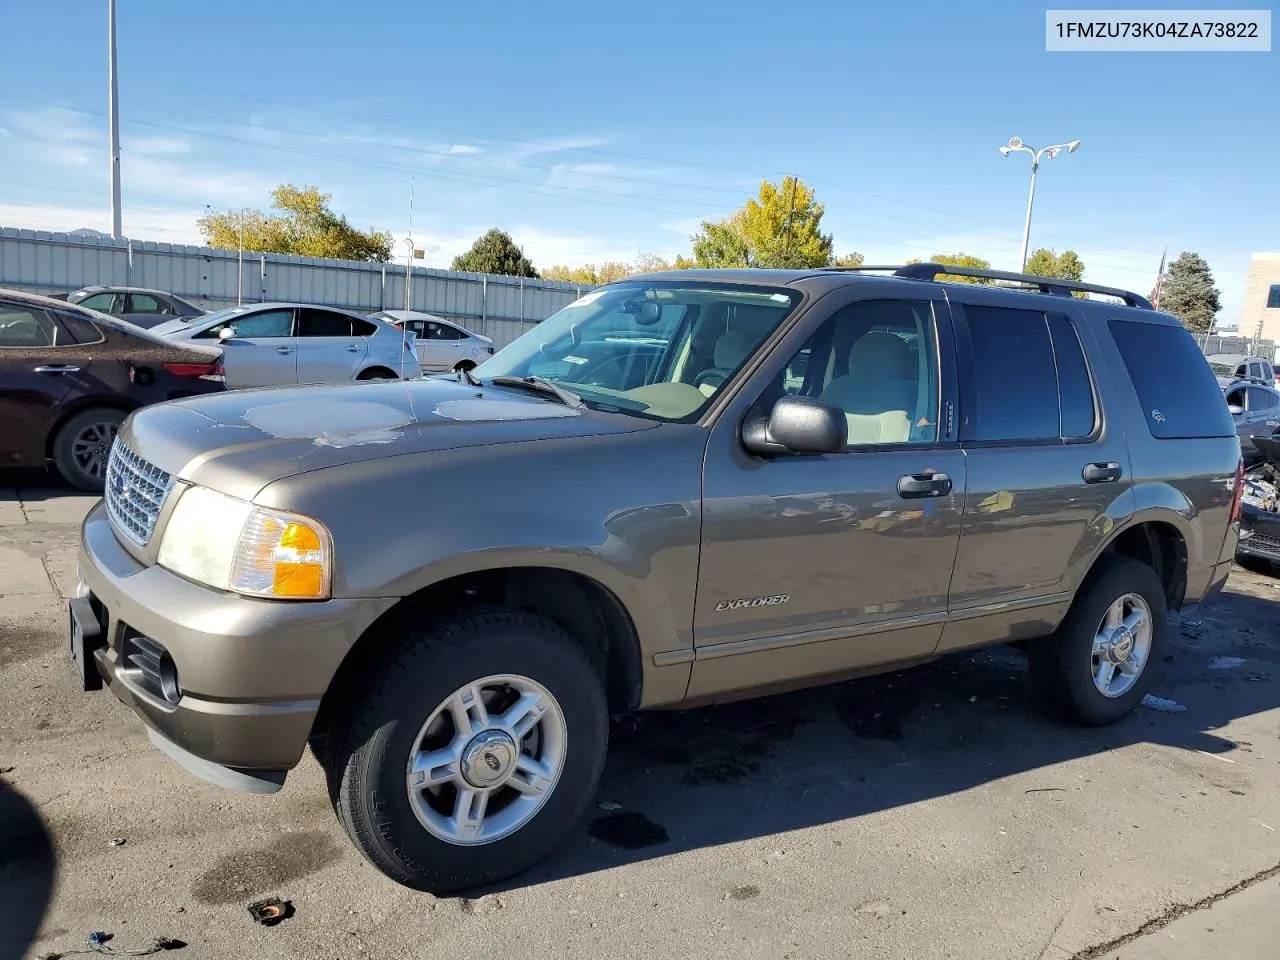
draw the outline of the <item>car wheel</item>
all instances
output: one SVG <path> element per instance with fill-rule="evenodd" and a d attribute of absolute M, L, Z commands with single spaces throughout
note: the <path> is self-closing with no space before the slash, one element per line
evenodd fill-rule
<path fill-rule="evenodd" d="M 93 492 L 101 491 L 104 485 L 109 452 L 119 427 L 127 415 L 116 409 L 100 408 L 85 411 L 73 416 L 60 427 L 55 437 L 52 450 L 55 465 L 60 475 L 78 489 Z"/>
<path fill-rule="evenodd" d="M 393 371 L 382 368 L 371 368 L 361 372 L 356 379 L 360 381 L 381 380 L 390 380 L 399 379 Z"/>
<path fill-rule="evenodd" d="M 477 365 L 474 361 L 468 359 L 464 359 L 459 361 L 451 368 L 452 372 L 465 371 L 470 371 L 475 369 Z"/>
<path fill-rule="evenodd" d="M 376 671 L 365 692 L 332 727 L 325 760 L 334 807 L 351 840 L 376 867 L 399 883 L 438 894 L 474 887 L 515 875 L 546 856 L 581 818 L 598 784 L 606 753 L 608 714 L 602 681 L 581 646 L 551 621 L 522 612 L 500 609 L 462 614 L 428 629 L 409 627 L 398 649 Z"/>
<path fill-rule="evenodd" d="M 1062 717 L 1087 725 L 1100 726 L 1117 722 L 1133 710 L 1150 687 L 1163 650 L 1167 628 L 1167 611 L 1163 585 L 1152 567 L 1135 560 L 1119 557 L 1106 560 L 1090 574 L 1056 633 L 1034 643 L 1029 650 L 1031 676 L 1050 707 Z"/>

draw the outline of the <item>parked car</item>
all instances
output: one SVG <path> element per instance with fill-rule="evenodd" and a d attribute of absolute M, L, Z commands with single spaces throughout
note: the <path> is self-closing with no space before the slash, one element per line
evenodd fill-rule
<path fill-rule="evenodd" d="M 150 328 L 176 317 L 194 317 L 204 315 L 206 311 L 171 293 L 147 288 L 93 285 L 73 292 L 67 296 L 67 302 L 123 319 L 143 328 Z"/>
<path fill-rule="evenodd" d="M 1280 562 L 1280 431 L 1270 437 L 1256 436 L 1255 441 L 1262 461 L 1246 471 L 1241 505 L 1240 532 L 1236 559 L 1245 565 L 1273 571 Z"/>
<path fill-rule="evenodd" d="M 225 391 L 218 346 L 190 346 L 167 342 L 125 322 L 62 301 L 0 289 L 0 463 L 9 466 L 43 467 L 51 463 L 70 484 L 88 491 L 102 490 L 109 450 L 117 430 L 129 412 L 151 403 Z"/>
<path fill-rule="evenodd" d="M 1220 379 L 1244 380 L 1249 379 L 1262 382 L 1269 386 L 1280 387 L 1280 376 L 1277 372 L 1273 363 L 1265 358 L 1240 354 L 1216 354 L 1205 356 L 1211 368 Z"/>
<path fill-rule="evenodd" d="M 385 310 L 371 315 L 377 319 L 382 319 L 403 329 L 413 331 L 417 338 L 417 353 L 422 370 L 432 372 L 474 368 L 494 353 L 492 339 L 471 332 L 457 324 L 429 313 L 399 310 Z"/>
<path fill-rule="evenodd" d="M 421 375 L 411 337 L 387 322 L 337 308 L 288 303 L 262 303 L 233 307 L 199 317 L 174 319 L 153 329 L 155 333 L 176 342 L 219 344 L 222 348 L 228 387 L 241 388 L 410 377 Z"/>
<path fill-rule="evenodd" d="M 1268 436 L 1280 428 L 1280 391 L 1259 380 L 1227 380 L 1219 379 L 1219 383 L 1236 427 L 1246 465 L 1251 466 L 1261 460 L 1262 456 L 1251 438 L 1257 434 Z"/>
<path fill-rule="evenodd" d="M 112 455 L 147 480 L 113 486 L 82 527 L 79 563 L 85 589 L 71 603 L 73 659 L 86 688 L 102 681 L 144 721 L 157 748 L 202 778 L 244 791 L 275 792 L 310 744 L 326 769 L 333 803 L 347 833 L 373 864 L 400 883 L 441 893 L 513 876 L 550 852 L 587 810 L 603 769 L 611 712 L 691 706 L 920 664 L 954 651 L 1010 642 L 1027 650 L 1033 680 L 1055 712 L 1089 726 L 1118 722 L 1141 702 L 1163 660 L 1168 608 L 1187 608 L 1221 588 L 1235 558 L 1242 479 L 1239 441 L 1214 379 L 1190 333 L 1139 295 L 1081 283 L 922 263 L 882 276 L 850 270 L 673 272 L 634 277 L 589 292 L 469 372 L 396 384 L 297 388 L 187 400 L 132 415 Z M 937 281 L 949 273 L 1026 283 L 1040 292 Z M 633 380 L 639 342 L 662 345 L 642 384 Z M 400 493 L 422 491 L 436 510 L 404 509 Z M 117 511 L 145 489 L 145 509 L 125 523 Z M 599 352 L 610 344 L 622 361 L 606 377 Z M 1110 294 L 1125 304 L 1073 298 L 1070 291 Z"/>

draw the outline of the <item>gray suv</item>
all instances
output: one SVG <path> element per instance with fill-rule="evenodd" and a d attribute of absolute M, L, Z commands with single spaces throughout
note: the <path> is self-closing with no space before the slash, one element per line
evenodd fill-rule
<path fill-rule="evenodd" d="M 919 264 L 855 270 L 671 272 L 631 278 L 591 291 L 471 371 L 392 382 L 260 390 L 177 401 L 135 412 L 122 427 L 111 455 L 105 498 L 84 521 L 69 646 L 86 689 L 103 682 L 144 721 L 154 745 L 201 778 L 246 791 L 275 792 L 310 745 L 327 772 L 332 802 L 351 839 L 375 866 L 404 885 L 444 893 L 512 876 L 548 854 L 584 814 L 602 773 L 611 713 L 697 705 L 902 668 L 987 644 L 1016 644 L 1028 652 L 1032 681 L 1059 715 L 1093 726 L 1119 721 L 1141 700 L 1162 660 L 1167 610 L 1196 603 L 1223 585 L 1237 546 L 1242 450 L 1214 376 L 1188 332 L 1134 293 L 1021 275 Z M 1122 302 L 1071 297 L 1074 291 L 1102 293 Z M 959 273 L 985 285 L 946 282 Z"/>

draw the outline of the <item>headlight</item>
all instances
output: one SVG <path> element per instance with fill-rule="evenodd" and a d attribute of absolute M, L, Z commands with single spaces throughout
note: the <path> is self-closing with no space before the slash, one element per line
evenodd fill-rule
<path fill-rule="evenodd" d="M 190 487 L 182 493 L 165 529 L 159 552 L 159 564 L 176 573 L 215 588 L 243 594 L 278 599 L 327 599 L 330 593 L 333 548 L 327 531 L 317 521 L 299 515 L 261 507 L 200 487 Z"/>

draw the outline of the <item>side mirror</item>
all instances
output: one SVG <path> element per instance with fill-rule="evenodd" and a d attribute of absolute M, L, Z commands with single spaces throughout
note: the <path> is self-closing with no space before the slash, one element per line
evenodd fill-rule
<path fill-rule="evenodd" d="M 218 331 L 218 341 L 224 341 L 230 339 L 235 336 L 235 332 L 233 328 L 229 326 L 225 326 Z"/>
<path fill-rule="evenodd" d="M 843 411 L 835 406 L 807 397 L 797 396 L 784 396 L 777 401 L 767 413 L 752 413 L 744 424 L 742 435 L 744 445 L 749 452 L 762 456 L 773 456 L 789 454 L 818 454 L 843 452 L 847 446 L 848 422 Z"/>
<path fill-rule="evenodd" d="M 1228 407 L 1229 413 L 1234 416 L 1240 415 L 1245 412 L 1242 406 L 1234 404 L 1229 404 Z"/>

